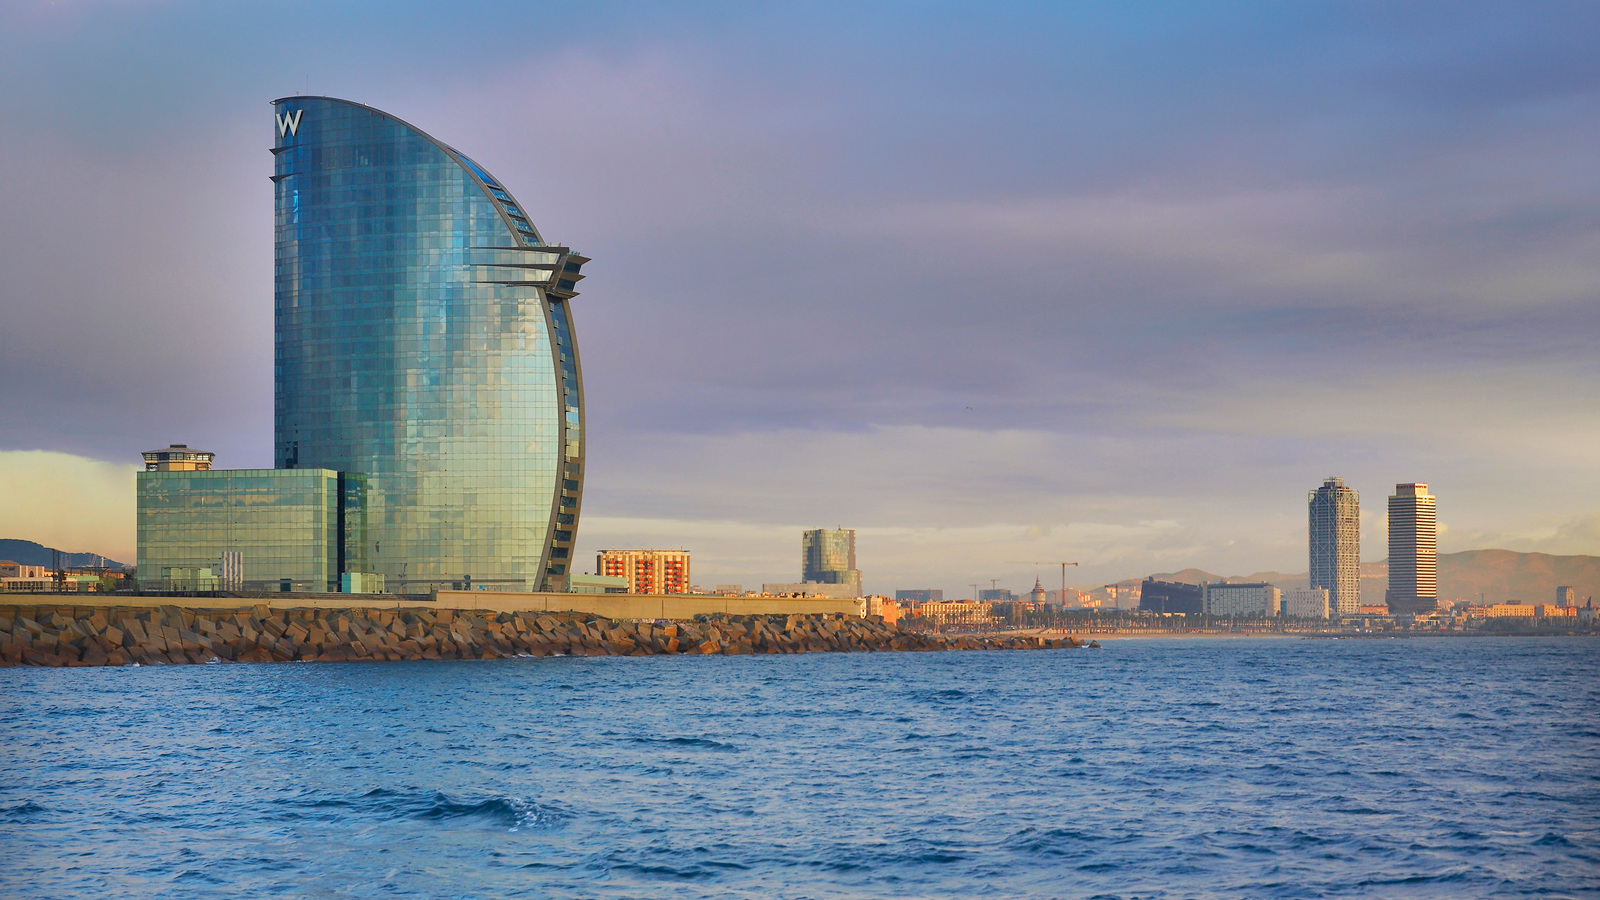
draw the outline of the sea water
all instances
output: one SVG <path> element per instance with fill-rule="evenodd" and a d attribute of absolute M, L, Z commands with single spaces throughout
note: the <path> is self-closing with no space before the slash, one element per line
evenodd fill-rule
<path fill-rule="evenodd" d="M 1583 638 L 1323 639 L 1115 639 L 1100 650 L 535 659 L 476 662 L 236 664 L 182 667 L 0 670 L 0 894 L 10 898 L 111 897 L 1473 897 L 1594 896 L 1600 889 L 1600 642 Z"/>

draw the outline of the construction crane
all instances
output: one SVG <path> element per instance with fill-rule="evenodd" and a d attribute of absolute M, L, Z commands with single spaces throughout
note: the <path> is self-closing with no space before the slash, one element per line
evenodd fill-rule
<path fill-rule="evenodd" d="M 1010 564 L 1041 565 L 1059 565 L 1061 568 L 1062 585 L 1060 599 L 1063 606 L 1067 604 L 1066 597 L 1066 575 L 1065 570 L 1067 566 L 1079 566 L 1078 562 L 1049 562 L 1027 561 L 1006 561 Z"/>

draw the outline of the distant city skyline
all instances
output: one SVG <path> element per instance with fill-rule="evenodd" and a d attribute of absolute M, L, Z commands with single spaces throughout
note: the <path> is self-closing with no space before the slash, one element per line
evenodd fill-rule
<path fill-rule="evenodd" d="M 1306 571 L 1305 491 L 1331 472 L 1368 493 L 1359 536 L 1369 560 L 1382 559 L 1389 523 L 1370 492 L 1422 477 L 1444 498 L 1438 547 L 1600 554 L 1599 400 L 1600 267 L 1590 224 L 1600 216 L 1600 69 L 1592 49 L 1600 7 L 1346 6 L 1160 6 L 851 7 L 849 29 L 807 7 L 466 4 L 369 9 L 292 4 L 294 39 L 263 41 L 264 11 L 180 1 L 160 4 L 14 4 L 0 11 L 1 161 L 16 177 L 0 180 L 0 386 L 0 535 L 132 560 L 136 454 L 177 441 L 212 450 L 231 468 L 273 466 L 273 217 L 272 98 L 337 95 L 394 112 L 508 181 L 539 227 L 594 256 L 580 301 L 589 454 L 574 559 L 611 547 L 691 546 L 706 584 L 794 579 L 794 534 L 825 521 L 856 529 L 867 592 L 931 586 L 964 597 L 973 581 L 1022 591 L 1054 573 L 1008 560 L 1078 559 L 1083 585 L 1193 567 L 1230 575 Z"/>

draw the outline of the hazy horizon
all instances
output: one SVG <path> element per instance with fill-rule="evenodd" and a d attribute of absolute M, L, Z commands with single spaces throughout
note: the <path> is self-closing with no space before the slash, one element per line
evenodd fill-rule
<path fill-rule="evenodd" d="M 1362 493 L 1362 556 L 1385 557 L 1385 499 L 1398 482 L 1427 481 L 1439 501 L 1440 553 L 1487 548 L 1600 555 L 1600 354 L 1600 171 L 1599 8 L 1590 5 L 1054 6 L 387 5 L 382 7 L 39 2 L 0 7 L 1 133 L 0 328 L 0 535 L 133 561 L 133 479 L 141 451 L 177 441 L 215 451 L 219 468 L 272 466 L 272 98 L 305 91 L 369 102 L 470 155 L 511 186 L 545 236 L 593 258 L 573 308 L 587 396 L 589 457 L 578 561 L 608 546 L 688 547 L 699 585 L 798 579 L 802 528 L 853 526 L 868 591 L 1059 583 L 1059 569 L 1017 561 L 1078 560 L 1081 584 L 1194 567 L 1221 574 L 1306 570 L 1306 493 L 1335 474 Z"/>

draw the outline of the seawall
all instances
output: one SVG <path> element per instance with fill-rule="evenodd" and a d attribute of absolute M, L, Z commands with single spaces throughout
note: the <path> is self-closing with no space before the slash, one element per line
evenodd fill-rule
<path fill-rule="evenodd" d="M 350 606 L 277 608 L 264 604 L 243 607 L 26 605 L 0 603 L 0 665 L 71 666 L 196 664 L 213 662 L 376 661 L 509 658 L 518 656 L 724 654 L 981 649 L 1058 649 L 1084 646 L 1073 638 L 935 636 L 890 627 L 875 617 L 863 619 L 836 613 L 747 614 L 701 613 L 683 621 L 651 616 L 617 620 L 585 611 Z M 35 602 L 52 597 L 33 594 Z"/>
<path fill-rule="evenodd" d="M 154 594 L 128 595 L 0 593 L 0 606 L 74 606 L 171 607 L 191 609 L 248 609 L 259 605 L 272 609 L 335 609 L 346 608 L 397 609 L 413 607 L 505 612 L 574 611 L 615 619 L 690 619 L 701 614 L 749 615 L 830 614 L 857 614 L 856 601 L 823 598 L 729 597 L 714 595 L 586 594 L 531 592 L 445 591 L 434 592 L 426 603 L 392 594 L 290 593 L 196 597 Z"/>

